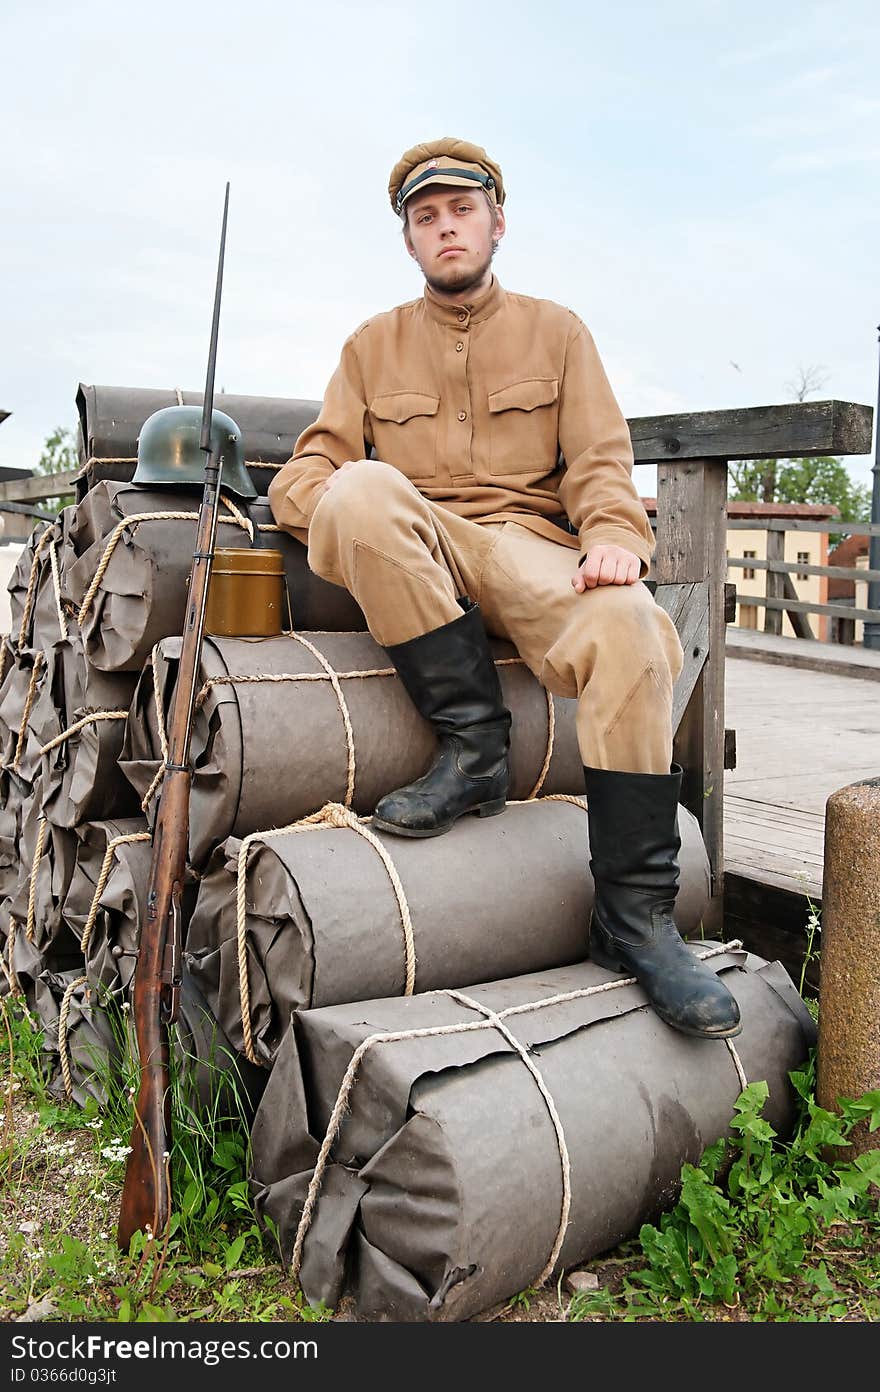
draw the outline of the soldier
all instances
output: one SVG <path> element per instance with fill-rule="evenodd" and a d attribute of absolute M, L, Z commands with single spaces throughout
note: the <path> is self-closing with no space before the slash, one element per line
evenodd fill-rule
<path fill-rule="evenodd" d="M 436 729 L 439 751 L 430 769 L 415 782 L 380 799 L 373 825 L 410 838 L 439 835 L 465 813 L 487 816 L 502 812 L 508 789 L 509 713 L 504 704 L 486 633 L 511 641 L 545 689 L 577 700 L 576 726 L 585 779 L 595 897 L 589 953 L 601 966 L 635 975 L 663 1021 L 686 1034 L 718 1039 L 740 1031 L 739 1006 L 720 980 L 683 942 L 671 918 L 679 880 L 677 813 L 682 775 L 672 760 L 671 688 L 684 660 L 676 628 L 643 583 L 654 547 L 649 520 L 632 481 L 633 455 L 629 431 L 586 325 L 568 307 L 504 290 L 491 267 L 506 228 L 502 171 L 479 145 L 449 137 L 415 145 L 394 165 L 388 189 L 407 250 L 425 277 L 423 296 L 367 320 L 347 339 L 316 422 L 305 430 L 269 489 L 270 506 L 278 523 L 307 542 L 310 569 L 352 592 L 421 715 Z"/>

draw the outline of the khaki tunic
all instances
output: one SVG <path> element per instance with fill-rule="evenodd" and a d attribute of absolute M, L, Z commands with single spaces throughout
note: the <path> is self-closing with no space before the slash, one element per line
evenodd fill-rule
<path fill-rule="evenodd" d="M 423 297 L 371 318 L 349 337 L 325 395 L 319 418 L 300 435 L 293 456 L 270 484 L 269 499 L 276 522 L 304 538 L 324 480 L 345 462 L 374 456 L 401 471 L 427 499 L 472 522 L 511 521 L 584 553 L 598 543 L 621 545 L 640 557 L 644 577 L 653 551 L 653 532 L 631 477 L 633 455 L 628 426 L 612 392 L 589 330 L 572 311 L 553 302 L 507 292 L 496 280 L 471 306 L 442 304 L 427 287 Z M 566 517 L 575 526 L 577 537 L 559 529 Z"/>

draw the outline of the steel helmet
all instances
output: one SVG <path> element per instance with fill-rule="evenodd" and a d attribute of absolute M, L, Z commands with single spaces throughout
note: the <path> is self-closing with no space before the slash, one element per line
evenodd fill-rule
<path fill-rule="evenodd" d="M 179 405 L 161 409 L 147 418 L 141 428 L 138 439 L 136 469 L 131 482 L 141 485 L 204 485 L 206 454 L 200 447 L 203 407 L 195 405 Z M 220 454 L 220 486 L 242 498 L 253 499 L 258 496 L 244 462 L 241 430 L 230 416 L 213 409 L 210 436 L 212 449 Z"/>

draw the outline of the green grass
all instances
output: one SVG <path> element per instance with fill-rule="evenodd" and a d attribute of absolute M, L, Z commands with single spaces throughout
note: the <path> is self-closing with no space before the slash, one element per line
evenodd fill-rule
<path fill-rule="evenodd" d="M 14 1318 L 36 1305 L 42 1318 L 68 1321 L 323 1320 L 331 1312 L 306 1305 L 281 1268 L 274 1240 L 256 1221 L 248 1187 L 249 1129 L 243 1091 L 234 1067 L 213 1065 L 207 1105 L 197 1104 L 186 1059 L 174 1051 L 171 1071 L 173 1130 L 171 1178 L 175 1207 L 165 1239 L 157 1243 L 137 1233 L 127 1254 L 119 1251 L 114 1230 L 128 1151 L 135 1074 L 126 1015 L 110 1000 L 105 1006 L 115 1022 L 126 1063 L 120 1076 L 96 1060 L 97 1090 L 107 1097 L 103 1107 L 90 1098 L 83 1108 L 57 1104 L 50 1095 L 41 1033 L 21 1002 L 1 998 L 0 1066 L 5 1074 L 0 1160 L 5 1180 L 0 1245 L 0 1318 Z"/>

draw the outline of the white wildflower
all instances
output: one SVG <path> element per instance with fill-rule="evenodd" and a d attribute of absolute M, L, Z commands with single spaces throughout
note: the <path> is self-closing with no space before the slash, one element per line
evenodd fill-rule
<path fill-rule="evenodd" d="M 131 1151 L 131 1146 L 122 1144 L 119 1140 L 102 1148 L 100 1153 L 102 1157 L 112 1162 L 118 1162 L 123 1160 Z"/>

